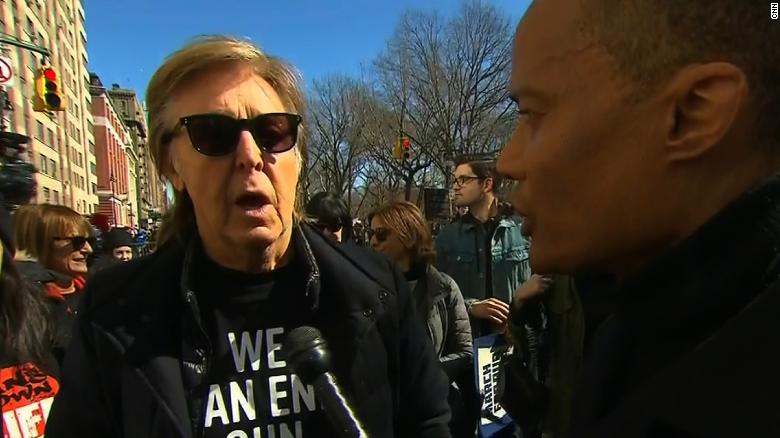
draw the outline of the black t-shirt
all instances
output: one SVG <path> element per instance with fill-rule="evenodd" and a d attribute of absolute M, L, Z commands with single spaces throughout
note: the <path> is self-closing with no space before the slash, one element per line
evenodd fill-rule
<path fill-rule="evenodd" d="M 203 402 L 199 427 L 202 438 L 250 437 L 326 437 L 329 425 L 311 386 L 304 385 L 281 358 L 279 350 L 285 334 L 294 328 L 308 323 L 312 317 L 311 307 L 305 296 L 305 279 L 296 263 L 262 274 L 249 274 L 222 268 L 211 261 L 200 251 L 193 266 L 193 285 L 201 312 L 204 327 L 212 344 L 213 354 L 204 381 L 196 390 Z"/>

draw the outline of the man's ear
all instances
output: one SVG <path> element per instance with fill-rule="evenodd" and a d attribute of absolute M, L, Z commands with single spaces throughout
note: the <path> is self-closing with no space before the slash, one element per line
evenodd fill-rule
<path fill-rule="evenodd" d="M 488 193 L 486 192 L 494 191 L 494 179 L 491 177 L 487 177 L 484 179 L 483 188 L 483 192 Z"/>
<path fill-rule="evenodd" d="M 166 159 L 167 164 L 164 166 L 163 172 L 166 177 L 171 183 L 176 190 L 176 191 L 180 192 L 184 191 L 185 186 L 183 180 L 180 175 L 180 169 L 178 161 L 175 156 L 174 152 L 169 149 Z"/>
<path fill-rule="evenodd" d="M 733 64 L 725 62 L 714 62 L 705 64 L 689 66 L 677 74 L 668 87 L 668 91 L 673 103 L 668 116 L 666 141 L 667 147 L 667 156 L 670 161 L 686 160 L 698 157 L 705 154 L 722 141 L 734 124 L 740 112 L 747 102 L 749 87 L 745 73 Z"/>

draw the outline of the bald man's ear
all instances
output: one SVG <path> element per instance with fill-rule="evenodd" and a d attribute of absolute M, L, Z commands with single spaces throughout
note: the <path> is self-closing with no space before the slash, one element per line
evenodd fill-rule
<path fill-rule="evenodd" d="M 667 127 L 667 156 L 670 161 L 693 159 L 705 154 L 722 141 L 733 126 L 739 114 L 745 108 L 749 91 L 748 81 L 743 71 L 733 64 L 725 62 L 714 62 L 687 67 L 678 73 L 667 89 L 672 98 L 673 106 L 669 108 Z"/>

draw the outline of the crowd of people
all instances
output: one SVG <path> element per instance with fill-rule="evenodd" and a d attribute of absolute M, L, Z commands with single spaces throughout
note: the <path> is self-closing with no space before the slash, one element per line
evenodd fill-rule
<path fill-rule="evenodd" d="M 363 222 L 356 222 L 337 193 L 320 193 L 305 201 L 297 196 L 306 149 L 304 96 L 293 67 L 244 40 L 220 36 L 202 37 L 169 56 L 151 78 L 147 91 L 150 153 L 173 189 L 174 202 L 149 255 L 134 258 L 132 235 L 118 228 L 101 235 L 101 255 L 90 223 L 68 207 L 43 204 L 0 211 L 0 389 L 4 437 L 236 437 L 475 437 L 492 417 L 495 397 L 515 423 L 492 436 L 553 437 L 778 437 L 780 280 L 780 196 L 778 140 L 780 29 L 745 1 L 677 2 L 536 0 L 517 28 L 508 90 L 518 106 L 518 124 L 496 162 L 464 156 L 452 168 L 452 193 L 459 215 L 450 223 L 432 228 L 416 204 L 400 201 L 378 206 Z M 474 372 L 478 341 L 501 336 L 510 347 L 490 375 L 501 374 L 502 389 L 488 398 Z M 307 369 L 287 345 L 287 334 L 302 327 L 316 328 Z M 517 183 L 508 199 L 498 199 L 504 178 Z M 361 432 L 349 435 L 333 423 Z"/>

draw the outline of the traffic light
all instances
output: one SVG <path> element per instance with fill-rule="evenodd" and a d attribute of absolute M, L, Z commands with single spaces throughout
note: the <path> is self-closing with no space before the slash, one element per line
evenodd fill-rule
<path fill-rule="evenodd" d="M 403 160 L 409 160 L 411 157 L 411 142 L 410 138 L 406 137 L 401 138 L 402 148 L 402 154 Z"/>
<path fill-rule="evenodd" d="M 64 96 L 61 91 L 57 72 L 51 67 L 44 67 L 39 69 L 36 75 L 35 82 L 36 91 L 33 108 L 36 111 L 64 111 L 66 107 Z"/>
<path fill-rule="evenodd" d="M 402 147 L 402 142 L 400 138 L 395 141 L 395 142 L 393 146 L 393 150 L 392 153 L 393 159 L 398 160 L 396 161 L 401 161 L 403 156 Z"/>

